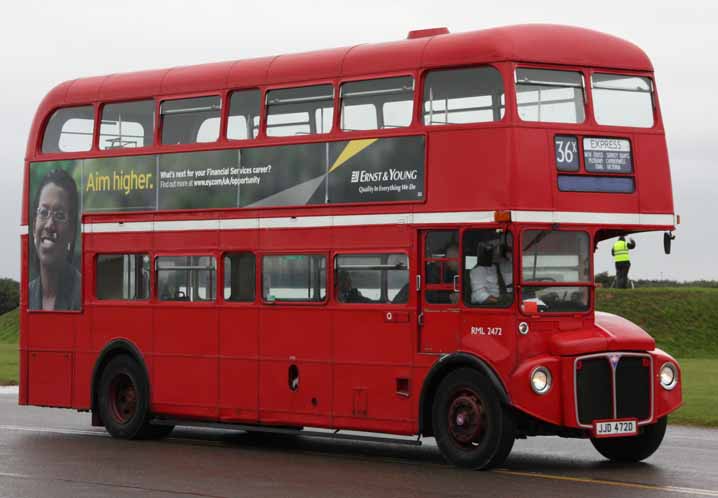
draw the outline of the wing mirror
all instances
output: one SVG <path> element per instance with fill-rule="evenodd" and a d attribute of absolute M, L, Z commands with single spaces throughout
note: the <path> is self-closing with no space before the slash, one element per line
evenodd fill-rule
<path fill-rule="evenodd" d="M 671 253 L 671 249 L 672 241 L 673 240 L 675 239 L 675 235 L 670 232 L 665 232 L 664 234 L 663 241 L 664 251 L 667 256 Z"/>

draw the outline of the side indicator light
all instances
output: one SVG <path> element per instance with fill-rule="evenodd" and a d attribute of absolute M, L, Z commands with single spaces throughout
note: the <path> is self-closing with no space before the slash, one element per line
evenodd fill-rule
<path fill-rule="evenodd" d="M 499 210 L 495 211 L 494 216 L 495 222 L 511 222 L 511 213 L 510 211 L 502 210 Z"/>

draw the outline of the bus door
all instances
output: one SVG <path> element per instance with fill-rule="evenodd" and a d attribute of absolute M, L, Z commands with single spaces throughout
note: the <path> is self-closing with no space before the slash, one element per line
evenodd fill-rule
<path fill-rule="evenodd" d="M 421 251 L 419 323 L 419 351 L 423 353 L 444 353 L 456 351 L 458 344 L 458 333 L 461 323 L 460 304 L 462 277 L 459 270 L 460 256 L 459 229 L 428 230 L 421 232 Z"/>

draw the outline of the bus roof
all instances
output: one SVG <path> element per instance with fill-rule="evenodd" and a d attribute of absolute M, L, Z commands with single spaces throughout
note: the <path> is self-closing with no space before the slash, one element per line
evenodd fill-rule
<path fill-rule="evenodd" d="M 419 68 L 508 61 L 597 67 L 638 71 L 652 71 L 653 67 L 647 55 L 634 44 L 613 36 L 583 28 L 555 25 L 536 24 L 503 27 L 462 33 L 431 35 L 438 30 L 426 30 L 431 36 L 421 36 L 394 42 L 371 44 L 270 57 L 76 79 L 60 84 L 49 93 L 41 106 L 39 114 L 61 106 L 107 100 L 120 100 L 210 91 L 227 88 L 241 88 L 299 82 L 305 80 L 318 80 L 414 70 Z"/>

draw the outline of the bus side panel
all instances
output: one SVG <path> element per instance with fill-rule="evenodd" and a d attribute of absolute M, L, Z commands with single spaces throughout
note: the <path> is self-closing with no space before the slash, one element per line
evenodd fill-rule
<path fill-rule="evenodd" d="M 260 315 L 260 377 L 259 382 L 260 402 L 260 421 L 264 423 L 285 423 L 329 426 L 331 422 L 332 391 L 331 340 L 331 320 L 324 306 L 305 305 L 287 305 L 278 303 L 262 309 Z"/>
<path fill-rule="evenodd" d="M 504 209 L 509 207 L 509 191 L 506 187 L 509 181 L 508 155 L 509 147 L 509 131 L 505 128 L 488 128 L 483 130 L 449 131 L 433 131 L 430 135 L 428 150 L 429 150 L 427 192 L 428 205 L 430 209 L 455 211 L 466 210 L 470 211 Z M 532 189 L 537 185 L 532 180 Z"/>
<path fill-rule="evenodd" d="M 218 312 L 215 306 L 197 303 L 168 303 L 155 306 L 154 315 L 153 393 L 153 409 L 160 413 L 182 416 L 210 418 L 218 418 Z"/>
<path fill-rule="evenodd" d="M 41 312 L 28 313 L 27 328 L 29 356 L 28 395 L 30 404 L 46 406 L 71 407 L 72 393 L 73 350 L 75 341 L 77 322 L 81 314 L 73 312 Z"/>
<path fill-rule="evenodd" d="M 251 303 L 226 305 L 219 312 L 219 346 L 220 350 L 219 367 L 219 398 L 220 418 L 227 421 L 241 421 L 256 422 L 258 418 L 258 378 L 259 372 L 258 353 L 259 309 Z"/>
<path fill-rule="evenodd" d="M 72 378 L 73 354 L 68 352 L 31 351 L 29 357 L 30 379 L 29 400 L 32 405 L 59 407 L 69 408 L 71 406 L 72 388 L 71 382 Z"/>
<path fill-rule="evenodd" d="M 635 168 L 637 180 L 637 188 L 640 195 L 640 208 L 642 213 L 673 213 L 674 211 L 669 163 L 665 137 L 661 135 L 637 135 L 634 142 Z"/>
<path fill-rule="evenodd" d="M 403 306 L 385 306 L 381 309 L 359 305 L 346 305 L 333 311 L 335 376 L 334 405 L 334 417 L 354 418 L 352 424 L 362 424 L 366 428 L 378 428 L 381 422 L 390 420 L 405 423 L 411 421 L 411 395 L 416 389 L 411 384 L 411 370 L 413 354 L 416 347 L 416 324 L 415 315 Z"/>
<path fill-rule="evenodd" d="M 366 252 L 371 252 L 370 249 L 376 249 L 377 254 L 389 250 L 394 251 L 401 248 L 406 249 L 411 248 L 412 240 L 412 236 L 416 231 L 408 225 L 390 225 L 388 226 L 364 226 L 359 228 L 355 227 L 336 227 L 332 229 L 332 236 L 333 238 L 332 247 L 338 251 L 349 253 L 357 251 Z M 411 260 L 411 254 L 409 256 Z"/>
<path fill-rule="evenodd" d="M 515 139 L 514 143 L 511 178 L 504 185 L 511 185 L 511 208 L 519 210 L 553 210 L 553 192 L 557 189 L 553 163 L 546 164 L 552 150 L 547 145 L 550 139 L 550 133 L 544 129 L 522 128 L 517 128 L 513 131 Z"/>

